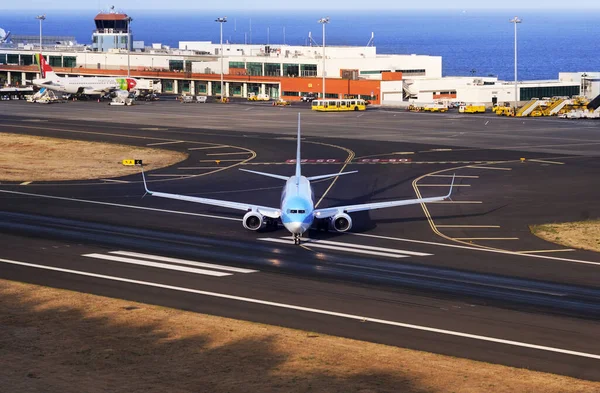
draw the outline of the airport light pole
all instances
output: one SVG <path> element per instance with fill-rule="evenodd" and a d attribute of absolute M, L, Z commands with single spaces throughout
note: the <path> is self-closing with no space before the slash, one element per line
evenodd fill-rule
<path fill-rule="evenodd" d="M 41 54 L 42 48 L 42 21 L 46 19 L 45 13 L 44 15 L 39 15 L 35 17 L 38 21 L 39 19 L 40 31 L 40 41 L 39 39 L 40 52 Z"/>
<path fill-rule="evenodd" d="M 514 107 L 515 112 L 516 114 L 518 98 L 517 71 L 517 24 L 522 23 L 522 22 L 523 21 L 516 16 L 514 18 L 510 20 L 510 23 L 514 23 L 514 85 L 515 83 L 514 90 L 515 88 Z"/>
<path fill-rule="evenodd" d="M 130 24 L 134 18 L 128 17 L 125 19 L 127 22 L 127 77 L 129 78 L 131 77 L 130 68 L 130 56 L 131 42 L 130 37 L 131 39 L 130 30 Z"/>
<path fill-rule="evenodd" d="M 227 18 L 226 16 L 224 17 L 220 17 L 214 20 L 220 24 L 220 48 L 221 80 L 221 101 L 223 100 L 224 96 L 224 78 L 223 71 L 224 73 L 223 64 L 223 23 L 227 23 Z"/>
<path fill-rule="evenodd" d="M 325 97 L 325 90 L 326 92 L 325 85 L 325 25 L 329 23 L 330 19 L 329 17 L 325 17 L 318 20 L 318 23 L 321 23 L 322 25 L 323 42 L 322 57 L 323 58 L 322 63 L 323 70 L 322 71 L 322 98 L 324 101 Z"/>

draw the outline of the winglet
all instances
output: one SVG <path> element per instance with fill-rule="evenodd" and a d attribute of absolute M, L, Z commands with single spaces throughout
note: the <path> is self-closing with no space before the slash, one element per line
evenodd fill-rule
<path fill-rule="evenodd" d="M 144 173 L 143 166 L 141 166 L 141 170 L 143 181 L 144 186 L 146 193 L 151 194 L 152 194 L 152 190 L 151 192 L 147 187 L 146 181 Z"/>
<path fill-rule="evenodd" d="M 446 195 L 444 199 L 449 199 L 452 193 L 454 183 L 455 179 L 455 174 L 453 174 L 452 181 L 450 187 L 449 193 Z"/>
<path fill-rule="evenodd" d="M 301 116 L 299 112 L 298 115 L 298 123 L 297 140 L 297 144 L 296 165 L 296 169 L 295 173 L 297 184 L 299 181 L 299 179 L 301 175 L 301 129 L 300 120 Z"/>

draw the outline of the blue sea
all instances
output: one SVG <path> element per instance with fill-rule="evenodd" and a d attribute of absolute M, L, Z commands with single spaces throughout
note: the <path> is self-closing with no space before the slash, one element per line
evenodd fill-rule
<path fill-rule="evenodd" d="M 516 15 L 507 11 L 445 11 L 376 11 L 366 12 L 334 11 L 326 13 L 308 12 L 249 13 L 240 11 L 239 15 L 227 13 L 228 21 L 223 27 L 224 40 L 236 43 L 273 44 L 285 43 L 294 45 L 307 44 L 309 31 L 317 43 L 322 42 L 322 26 L 316 22 L 320 17 L 328 16 L 332 19 L 326 27 L 326 40 L 328 45 L 366 46 L 373 32 L 377 53 L 434 55 L 443 57 L 443 72 L 444 76 L 493 75 L 505 80 L 514 80 L 514 25 L 508 21 Z M 600 31 L 600 12 L 566 12 L 529 10 L 517 14 L 524 22 L 518 25 L 518 75 L 520 80 L 558 79 L 558 72 L 600 71 Z M 176 48 L 180 40 L 219 41 L 219 26 L 213 20 L 220 15 L 198 11 L 184 13 L 179 11 L 131 11 L 133 39 L 144 41 L 146 45 L 159 42 Z M 79 43 L 90 44 L 96 11 L 79 11 L 75 12 L 49 11 L 43 25 L 44 35 L 74 35 Z M 33 12 L 5 11 L 0 14 L 0 28 L 21 35 L 39 35 L 39 25 Z"/>

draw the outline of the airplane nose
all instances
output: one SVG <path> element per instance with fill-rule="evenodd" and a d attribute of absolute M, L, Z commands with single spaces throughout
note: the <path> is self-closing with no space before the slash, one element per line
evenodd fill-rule
<path fill-rule="evenodd" d="M 286 223 L 285 226 L 288 230 L 289 231 L 294 234 L 300 234 L 304 232 L 304 230 L 301 222 L 288 222 L 290 223 Z"/>

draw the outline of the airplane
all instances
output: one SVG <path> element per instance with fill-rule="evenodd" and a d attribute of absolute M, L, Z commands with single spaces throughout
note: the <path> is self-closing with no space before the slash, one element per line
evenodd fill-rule
<path fill-rule="evenodd" d="M 80 95 L 104 95 L 108 93 L 115 93 L 115 95 L 126 97 L 134 90 L 152 90 L 153 81 L 130 78 L 100 77 L 59 77 L 41 54 L 35 54 L 40 70 L 41 78 L 32 80 L 33 85 L 41 88 L 45 87 L 48 89 L 65 93 Z"/>
<path fill-rule="evenodd" d="M 314 194 L 310 182 L 316 180 L 331 178 L 358 172 L 352 171 L 307 177 L 301 175 L 301 147 L 300 114 L 298 114 L 297 148 L 295 173 L 292 177 L 243 169 L 239 169 L 242 171 L 287 181 L 281 196 L 281 204 L 279 208 L 243 203 L 152 191 L 148 189 L 142 165 L 142 177 L 146 193 L 152 196 L 192 202 L 246 211 L 242 221 L 243 227 L 249 230 L 255 231 L 265 227 L 277 228 L 279 218 L 283 225 L 293 236 L 294 244 L 301 245 L 301 236 L 316 222 L 318 228 L 326 228 L 330 227 L 339 232 L 346 232 L 352 228 L 352 220 L 349 214 L 355 212 L 440 201 L 450 199 L 454 182 L 453 176 L 448 194 L 443 196 L 360 204 L 315 209 L 314 202 Z"/>

